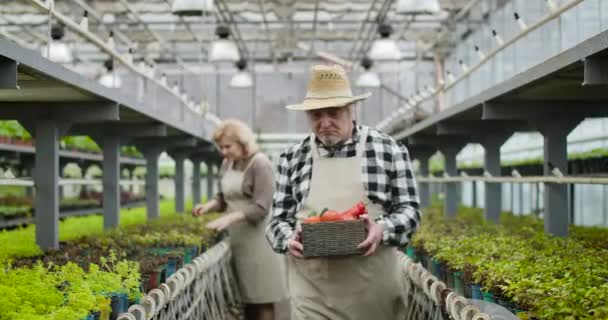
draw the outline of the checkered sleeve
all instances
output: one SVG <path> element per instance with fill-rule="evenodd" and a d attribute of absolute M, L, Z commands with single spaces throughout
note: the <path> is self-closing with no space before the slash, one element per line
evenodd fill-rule
<path fill-rule="evenodd" d="M 297 202 L 293 195 L 293 190 L 289 178 L 290 159 L 293 158 L 293 154 L 289 150 L 281 155 L 278 164 L 276 178 L 276 190 L 273 197 L 272 214 L 271 220 L 266 229 L 266 236 L 273 250 L 279 253 L 285 253 L 287 250 L 287 242 L 290 238 L 295 230 L 296 220 Z"/>
<path fill-rule="evenodd" d="M 385 244 L 397 246 L 405 246 L 409 241 L 413 233 L 417 228 L 420 222 L 419 201 L 416 185 L 407 148 L 390 138 L 391 144 L 385 146 L 389 148 L 392 155 L 392 164 L 387 172 L 388 174 L 388 183 L 387 198 L 390 199 L 391 206 L 387 213 L 383 218 L 385 226 L 383 239 Z"/>

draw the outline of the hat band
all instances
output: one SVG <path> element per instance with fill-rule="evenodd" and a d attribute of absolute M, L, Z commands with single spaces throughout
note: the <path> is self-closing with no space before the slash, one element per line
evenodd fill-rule
<path fill-rule="evenodd" d="M 330 97 L 306 97 L 305 100 L 319 100 L 336 99 L 345 99 L 356 98 L 353 96 L 334 96 Z"/>

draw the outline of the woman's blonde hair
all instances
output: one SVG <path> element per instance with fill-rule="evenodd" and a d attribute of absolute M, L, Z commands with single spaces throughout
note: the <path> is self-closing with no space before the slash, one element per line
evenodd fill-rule
<path fill-rule="evenodd" d="M 226 138 L 231 140 L 241 146 L 246 157 L 250 156 L 258 151 L 259 148 L 256 141 L 255 135 L 248 125 L 241 121 L 236 119 L 226 119 L 220 123 L 220 124 L 213 134 L 213 139 L 216 144 L 219 144 L 221 140 Z"/>

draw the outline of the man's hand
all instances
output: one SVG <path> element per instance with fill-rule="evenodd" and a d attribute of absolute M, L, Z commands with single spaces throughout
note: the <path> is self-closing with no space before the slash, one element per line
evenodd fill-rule
<path fill-rule="evenodd" d="M 299 231 L 295 231 L 295 232 L 291 239 L 288 240 L 287 245 L 288 253 L 293 256 L 299 258 L 304 258 L 303 253 L 303 245 L 301 242 L 301 232 Z"/>
<path fill-rule="evenodd" d="M 369 256 L 373 254 L 377 249 L 382 241 L 383 235 L 383 231 L 382 226 L 370 219 L 368 215 L 363 215 L 361 216 L 365 221 L 365 226 L 368 233 L 367 238 L 361 243 L 358 246 L 359 249 L 365 249 L 366 251 L 362 256 Z"/>
<path fill-rule="evenodd" d="M 216 230 L 216 231 L 220 232 L 224 230 L 230 226 L 232 224 L 245 218 L 243 213 L 239 211 L 235 212 L 234 212 L 224 215 L 217 219 L 206 224 L 207 228 Z"/>

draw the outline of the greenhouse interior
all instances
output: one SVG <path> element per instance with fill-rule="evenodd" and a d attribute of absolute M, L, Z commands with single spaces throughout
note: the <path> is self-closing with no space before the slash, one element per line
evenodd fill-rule
<path fill-rule="evenodd" d="M 0 320 L 123 320 L 308 319 L 355 320 L 608 319 L 608 105 L 608 42 L 608 1 L 602 0 L 104 0 L 1 0 L 0 13 Z"/>

